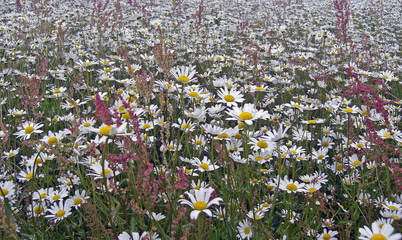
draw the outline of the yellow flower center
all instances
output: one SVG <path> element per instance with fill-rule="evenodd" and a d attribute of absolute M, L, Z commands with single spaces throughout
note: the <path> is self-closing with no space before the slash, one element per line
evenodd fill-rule
<path fill-rule="evenodd" d="M 191 92 L 190 91 L 189 96 L 194 98 L 199 96 L 200 95 L 196 92 Z"/>
<path fill-rule="evenodd" d="M 343 111 L 347 113 L 353 112 L 353 109 L 351 108 L 347 108 Z"/>
<path fill-rule="evenodd" d="M 315 120 L 309 120 L 308 122 L 309 124 L 316 123 L 318 122 Z"/>
<path fill-rule="evenodd" d="M 146 129 L 151 127 L 150 124 L 144 124 L 143 128 Z"/>
<path fill-rule="evenodd" d="M 391 210 L 398 210 L 398 208 L 394 206 L 389 206 L 387 207 Z"/>
<path fill-rule="evenodd" d="M 322 159 L 324 158 L 324 155 L 319 155 L 317 158 L 321 160 Z"/>
<path fill-rule="evenodd" d="M 50 144 L 51 145 L 56 143 L 57 142 L 57 138 L 56 137 L 52 137 L 48 139 L 48 144 Z"/>
<path fill-rule="evenodd" d="M 263 91 L 263 88 L 261 87 L 256 87 L 255 90 L 258 91 Z"/>
<path fill-rule="evenodd" d="M 258 147 L 263 148 L 267 148 L 268 147 L 268 143 L 264 141 L 259 141 L 257 144 Z"/>
<path fill-rule="evenodd" d="M 101 176 L 107 175 L 111 173 L 112 172 L 108 169 L 105 169 L 101 174 Z"/>
<path fill-rule="evenodd" d="M 381 234 L 374 234 L 371 238 L 371 240 L 386 240 L 385 236 Z"/>
<path fill-rule="evenodd" d="M 15 153 L 11 152 L 7 155 L 10 157 L 12 157 L 14 154 Z"/>
<path fill-rule="evenodd" d="M 60 198 L 60 195 L 56 195 L 52 197 L 52 200 L 56 200 Z"/>
<path fill-rule="evenodd" d="M 229 95 L 227 95 L 224 97 L 225 101 L 229 102 L 233 102 L 235 99 L 233 95 L 227 94 Z"/>
<path fill-rule="evenodd" d="M 209 168 L 208 164 L 204 163 L 203 162 L 200 166 L 201 168 L 205 170 L 209 170 Z"/>
<path fill-rule="evenodd" d="M 65 215 L 65 211 L 64 210 L 61 210 L 57 211 L 56 215 L 57 217 L 61 217 Z"/>
<path fill-rule="evenodd" d="M 258 183 L 258 179 L 253 179 L 252 182 L 253 183 L 255 184 Z"/>
<path fill-rule="evenodd" d="M 43 208 L 42 206 L 38 206 L 36 207 L 35 207 L 34 211 L 37 215 L 38 214 L 42 213 L 44 209 Z"/>
<path fill-rule="evenodd" d="M 221 139 L 226 138 L 228 138 L 229 137 L 227 133 L 223 133 L 217 136 L 217 137 Z"/>
<path fill-rule="evenodd" d="M 122 114 L 122 118 L 126 119 L 130 119 L 130 115 L 127 111 L 127 113 Z"/>
<path fill-rule="evenodd" d="M 323 237 L 324 240 L 328 240 L 331 239 L 332 236 L 331 235 L 327 233 L 328 234 L 324 234 Z"/>
<path fill-rule="evenodd" d="M 286 189 L 288 189 L 290 191 L 296 191 L 297 190 L 297 186 L 295 184 L 291 183 L 292 184 L 288 184 L 286 187 Z"/>
<path fill-rule="evenodd" d="M 41 200 L 42 199 L 46 197 L 47 195 L 47 193 L 43 193 L 41 194 L 40 195 Z"/>
<path fill-rule="evenodd" d="M 82 203 L 82 199 L 80 198 L 76 198 L 74 201 L 74 205 L 78 205 Z"/>
<path fill-rule="evenodd" d="M 27 178 L 28 180 L 32 178 L 33 176 L 33 174 L 32 173 L 28 173 L 26 176 L 26 180 Z"/>
<path fill-rule="evenodd" d="M 170 145 L 167 147 L 171 150 L 175 149 L 174 148 L 174 146 Z"/>
<path fill-rule="evenodd" d="M 6 189 L 1 189 L 2 195 L 6 196 L 8 194 L 8 190 Z"/>
<path fill-rule="evenodd" d="M 25 133 L 28 134 L 34 131 L 34 128 L 32 126 L 28 126 L 27 128 L 26 126 Z"/>
<path fill-rule="evenodd" d="M 363 148 L 364 146 L 364 144 L 362 143 L 358 143 L 356 146 L 360 148 Z"/>
<path fill-rule="evenodd" d="M 198 185 L 194 187 L 194 189 L 199 190 L 200 189 L 200 185 L 199 187 Z"/>
<path fill-rule="evenodd" d="M 91 124 L 87 122 L 86 123 L 85 122 L 83 126 L 85 127 L 89 127 Z"/>
<path fill-rule="evenodd" d="M 111 126 L 106 126 L 102 127 L 99 131 L 99 133 L 105 136 L 109 136 L 109 135 L 114 133 L 112 131 L 113 127 Z M 117 132 L 115 129 L 115 133 Z"/>
<path fill-rule="evenodd" d="M 181 75 L 183 76 L 179 76 L 178 80 L 183 83 L 185 83 L 189 81 L 189 78 L 187 76 Z"/>
<path fill-rule="evenodd" d="M 309 192 L 315 192 L 317 189 L 313 187 L 309 189 Z"/>
<path fill-rule="evenodd" d="M 245 227 L 244 229 L 244 233 L 247 234 L 251 233 L 250 232 L 250 228 L 249 227 Z"/>
<path fill-rule="evenodd" d="M 194 204 L 194 209 L 201 211 L 207 208 L 207 204 L 206 203 L 202 201 L 199 201 Z"/>
<path fill-rule="evenodd" d="M 352 165 L 353 165 L 353 167 L 359 166 L 358 165 L 362 162 L 358 160 L 356 161 L 354 161 Z"/>
<path fill-rule="evenodd" d="M 197 145 L 201 145 L 202 142 L 199 140 L 198 140 L 194 143 Z"/>
<path fill-rule="evenodd" d="M 245 120 L 249 120 L 253 118 L 252 114 L 248 112 L 242 112 L 239 116 L 240 119 Z"/>
<path fill-rule="evenodd" d="M 260 156 L 256 156 L 258 157 L 255 157 L 255 161 L 259 161 L 263 159 L 264 158 Z"/>
<path fill-rule="evenodd" d="M 56 94 L 61 93 L 61 90 L 59 89 L 57 89 L 53 92 Z"/>

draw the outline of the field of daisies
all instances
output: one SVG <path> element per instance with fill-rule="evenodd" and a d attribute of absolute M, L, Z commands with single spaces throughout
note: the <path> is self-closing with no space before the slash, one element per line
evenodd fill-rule
<path fill-rule="evenodd" d="M 401 57 L 402 30 L 401 15 L 402 3 L 397 0 L 230 0 L 114 0 L 15 0 L 0 4 L 0 135 L 1 139 L 0 182 L 0 239 L 198 239 L 324 239 L 351 239 L 402 240 L 402 190 Z"/>

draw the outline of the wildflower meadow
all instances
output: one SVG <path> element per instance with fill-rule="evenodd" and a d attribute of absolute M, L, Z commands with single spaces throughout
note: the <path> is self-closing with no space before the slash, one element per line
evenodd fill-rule
<path fill-rule="evenodd" d="M 157 240 L 308 239 L 331 240 L 338 239 L 402 240 L 402 179 L 401 82 L 402 4 L 400 0 L 27 0 L 12 0 L 0 3 L 0 148 L 0 239 L 82 239 Z"/>

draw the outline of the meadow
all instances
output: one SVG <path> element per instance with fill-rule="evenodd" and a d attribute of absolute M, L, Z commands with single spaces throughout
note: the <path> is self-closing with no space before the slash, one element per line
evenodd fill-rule
<path fill-rule="evenodd" d="M 0 3 L 0 135 L 1 139 L 0 182 L 0 239 L 183 239 L 254 239 L 317 239 L 324 240 L 345 239 L 402 240 L 402 176 L 401 163 L 402 140 L 401 121 L 401 2 L 397 0 L 259 0 L 115 0 L 25 0 Z"/>

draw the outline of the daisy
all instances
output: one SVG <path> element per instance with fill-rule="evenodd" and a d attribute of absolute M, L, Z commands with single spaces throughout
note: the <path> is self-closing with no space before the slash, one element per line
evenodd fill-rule
<path fill-rule="evenodd" d="M 263 219 L 265 215 L 265 214 L 261 209 L 259 210 L 254 210 L 250 211 L 247 213 L 247 217 L 251 218 L 249 219 L 258 220 Z"/>
<path fill-rule="evenodd" d="M 399 240 L 402 238 L 402 234 L 398 233 L 393 234 L 394 230 L 394 229 L 391 225 L 386 223 L 380 228 L 379 224 L 373 222 L 371 228 L 371 229 L 365 225 L 364 228 L 359 228 L 360 236 L 359 235 L 359 240 Z"/>
<path fill-rule="evenodd" d="M 9 199 L 9 200 L 14 198 L 15 194 L 16 187 L 13 181 L 7 181 L 5 182 L 0 182 L 0 199 L 4 199 L 5 198 Z"/>
<path fill-rule="evenodd" d="M 90 166 L 90 169 L 94 172 L 86 175 L 95 176 L 95 178 L 93 179 L 107 178 L 107 179 L 119 174 L 119 171 L 113 171 L 113 170 L 109 168 L 109 165 L 107 161 L 105 159 L 103 167 L 102 164 L 98 162 L 96 162 Z"/>
<path fill-rule="evenodd" d="M 196 167 L 198 167 L 198 171 L 202 172 L 207 171 L 211 171 L 215 170 L 219 168 L 219 166 L 212 163 L 210 159 L 208 159 L 205 155 L 201 162 L 201 160 L 195 157 L 193 159 L 191 162 L 192 165 Z"/>
<path fill-rule="evenodd" d="M 189 66 L 191 67 L 183 66 L 179 66 L 181 67 L 177 67 L 171 70 L 171 73 L 175 79 L 181 83 L 188 83 L 193 81 L 197 78 L 193 78 L 196 74 L 195 66 Z"/>
<path fill-rule="evenodd" d="M 252 236 L 251 225 L 250 221 L 248 219 L 244 219 L 246 220 L 241 221 L 237 227 L 239 234 L 236 235 L 237 238 L 241 239 L 245 239 L 249 240 Z"/>
<path fill-rule="evenodd" d="M 348 106 L 340 110 L 345 113 L 352 113 L 352 114 L 356 113 L 360 113 L 362 111 L 356 106 L 348 107 Z"/>
<path fill-rule="evenodd" d="M 320 163 L 327 158 L 328 158 L 328 148 L 322 147 L 320 149 L 316 150 L 313 151 L 312 156 L 312 160 L 316 160 L 318 164 L 319 163 Z"/>
<path fill-rule="evenodd" d="M 271 138 L 267 139 L 268 138 L 262 138 L 258 139 L 251 137 L 250 140 L 252 145 L 251 148 L 252 149 L 255 151 L 261 150 L 262 151 L 273 151 L 276 147 L 277 146 L 276 142 L 272 141 L 271 142 Z"/>
<path fill-rule="evenodd" d="M 305 185 L 306 192 L 310 195 L 308 196 L 310 196 L 315 192 L 319 190 L 321 188 L 321 184 L 317 183 L 309 183 Z"/>
<path fill-rule="evenodd" d="M 305 192 L 306 190 L 304 189 L 305 185 L 304 183 L 298 183 L 298 181 L 289 180 L 286 175 L 283 180 L 280 181 L 279 187 L 280 189 L 289 192 L 287 193 Z"/>
<path fill-rule="evenodd" d="M 324 123 L 325 121 L 324 119 L 316 118 L 317 119 L 305 120 L 300 121 L 304 124 L 310 125 L 311 124 L 317 124 Z"/>
<path fill-rule="evenodd" d="M 118 235 L 118 240 L 138 240 L 142 239 L 142 238 L 146 236 L 145 235 L 146 232 L 144 232 L 141 236 L 141 238 L 140 237 L 139 233 L 135 232 L 133 232 L 130 234 L 126 232 L 122 232 L 122 233 Z"/>
<path fill-rule="evenodd" d="M 19 132 L 17 132 L 13 134 L 17 136 L 17 138 L 21 138 L 20 137 L 24 140 L 30 139 L 32 133 L 42 133 L 43 131 L 39 129 L 44 126 L 43 125 L 43 124 L 38 123 L 34 123 L 29 121 L 23 123 L 22 126 L 18 127 Z"/>
<path fill-rule="evenodd" d="M 395 211 L 402 210 L 402 204 L 389 201 L 385 201 L 383 205 L 382 206 L 383 208 Z"/>
<path fill-rule="evenodd" d="M 219 220 L 222 221 L 226 218 L 228 219 L 230 218 L 226 215 L 226 211 L 225 208 L 219 207 L 219 208 L 214 210 L 213 212 L 213 216 Z"/>
<path fill-rule="evenodd" d="M 224 88 L 217 91 L 219 98 L 218 103 L 222 103 L 229 107 L 236 106 L 237 106 L 238 102 L 240 105 L 245 99 L 243 98 L 243 94 L 239 91 L 237 91 L 233 89 Z"/>
<path fill-rule="evenodd" d="M 2 158 L 9 159 L 12 157 L 16 156 L 19 153 L 20 149 L 21 148 L 16 148 L 18 149 L 10 149 L 10 151 L 6 152 L 8 151 L 4 151 L 3 153 L 4 157 L 3 155 Z"/>
<path fill-rule="evenodd" d="M 27 208 L 28 210 L 28 216 L 33 217 L 43 216 L 47 211 L 48 210 L 46 204 L 45 204 L 42 202 L 33 202 L 33 204 L 28 206 Z M 33 212 L 30 211 L 33 210 Z"/>
<path fill-rule="evenodd" d="M 48 213 L 45 217 L 49 219 L 50 221 L 53 220 L 56 222 L 61 220 L 71 215 L 72 202 L 70 201 L 60 201 L 58 204 L 56 203 L 48 209 L 49 215 Z"/>
<path fill-rule="evenodd" d="M 68 193 L 67 189 L 53 190 L 49 190 L 47 198 L 52 203 L 56 201 L 61 200 L 66 197 L 68 196 L 69 192 Z"/>
<path fill-rule="evenodd" d="M 236 106 L 232 107 L 234 108 L 229 110 L 228 109 L 227 114 L 232 117 L 226 118 L 229 120 L 237 120 L 240 122 L 244 122 L 249 125 L 252 125 L 253 121 L 257 120 L 258 119 L 266 119 L 269 117 L 269 113 L 265 111 L 256 109 L 254 104 L 250 103 L 246 103 L 242 108 L 240 108 Z"/>
<path fill-rule="evenodd" d="M 355 168 L 360 167 L 364 166 L 362 165 L 365 160 L 365 156 L 363 156 L 360 160 L 359 157 L 358 158 L 357 154 L 354 154 L 350 156 L 349 155 L 349 159 L 348 163 L 351 167 Z"/>
<path fill-rule="evenodd" d="M 265 132 L 266 136 L 262 136 L 263 140 L 272 142 L 276 142 L 283 138 L 285 138 L 289 136 L 286 134 L 290 127 L 288 126 L 283 129 L 283 125 L 281 124 L 280 124 L 278 129 L 272 129 L 271 131 L 267 131 Z"/>
<path fill-rule="evenodd" d="M 324 228 L 323 234 L 322 232 L 320 235 L 318 235 L 317 239 L 320 240 L 337 240 L 337 239 L 335 236 L 339 233 L 336 231 L 328 230 Z"/>
<path fill-rule="evenodd" d="M 146 213 L 148 216 L 149 217 L 152 219 L 156 221 L 160 221 L 166 218 L 166 216 L 160 213 L 156 214 L 158 213 L 153 212 L 149 213 L 150 212 L 146 212 Z"/>
<path fill-rule="evenodd" d="M 26 169 L 25 171 L 23 170 L 20 172 L 17 178 L 18 180 L 23 181 L 27 181 L 31 180 L 34 176 L 33 174 L 35 170 L 36 173 L 36 166 L 38 165 L 26 165 Z"/>
<path fill-rule="evenodd" d="M 211 195 L 214 191 L 214 189 L 212 188 L 200 188 L 199 190 L 194 192 L 194 195 L 187 191 L 187 192 L 184 193 L 190 198 L 191 202 L 185 199 L 183 199 L 179 200 L 179 203 L 188 205 L 194 209 L 191 213 L 190 216 L 191 219 L 196 220 L 201 212 L 203 212 L 209 216 L 210 217 L 212 216 L 212 212 L 208 208 L 213 205 L 217 205 L 219 206 L 220 201 L 224 201 L 223 200 L 222 198 L 215 198 L 211 200 L 210 201 Z"/>
<path fill-rule="evenodd" d="M 398 220 L 402 219 L 402 210 L 395 210 L 397 211 L 393 210 L 385 209 L 381 211 L 380 212 L 381 216 L 385 218 L 396 220 Z"/>

